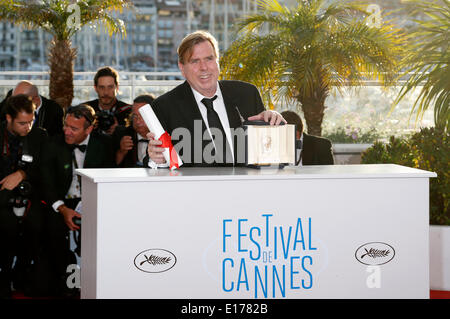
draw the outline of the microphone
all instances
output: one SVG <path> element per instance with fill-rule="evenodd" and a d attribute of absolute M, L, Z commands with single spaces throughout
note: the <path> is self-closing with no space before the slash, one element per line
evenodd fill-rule
<path fill-rule="evenodd" d="M 242 126 L 245 121 L 240 112 L 239 111 L 238 107 L 236 105 L 235 108 L 237 112 L 241 122 L 241 124 Z"/>

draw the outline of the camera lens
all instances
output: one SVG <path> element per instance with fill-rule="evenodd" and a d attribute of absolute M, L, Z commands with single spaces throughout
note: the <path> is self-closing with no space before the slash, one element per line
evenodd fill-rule
<path fill-rule="evenodd" d="M 31 184 L 27 181 L 22 181 L 17 187 L 18 193 L 25 197 L 30 195 L 32 190 Z"/>

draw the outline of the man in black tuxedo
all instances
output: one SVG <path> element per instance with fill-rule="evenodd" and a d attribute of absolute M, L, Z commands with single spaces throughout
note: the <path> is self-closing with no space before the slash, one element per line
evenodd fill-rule
<path fill-rule="evenodd" d="M 111 135 L 114 131 L 117 125 L 126 126 L 126 120 L 129 116 L 131 112 L 131 105 L 117 99 L 117 95 L 119 87 L 119 77 L 118 73 L 114 68 L 107 66 L 99 69 L 94 77 L 94 89 L 98 95 L 98 99 L 88 101 L 83 103 L 91 106 L 100 117 L 106 116 L 106 114 L 112 115 L 114 123 L 108 127 L 103 127 L 102 123 L 99 123 L 100 129 L 105 133 Z M 98 121 L 102 122 L 102 118 L 98 117 Z"/>
<path fill-rule="evenodd" d="M 299 115 L 292 111 L 285 111 L 281 113 L 286 120 L 288 124 L 292 124 L 296 125 L 296 139 L 302 141 L 302 148 L 296 164 L 297 165 L 334 165 L 334 159 L 332 149 L 332 144 L 328 139 L 307 134 L 303 132 L 303 124 L 301 119 Z"/>
<path fill-rule="evenodd" d="M 218 61 L 219 57 L 217 41 L 210 33 L 202 31 L 197 31 L 184 38 L 178 49 L 179 67 L 186 81 L 172 90 L 156 99 L 152 106 L 155 113 L 165 130 L 171 135 L 173 143 L 183 161 L 184 166 L 234 165 L 242 163 L 244 158 L 241 154 L 237 154 L 237 139 L 233 129 L 240 127 L 244 119 L 253 120 L 262 120 L 268 122 L 272 125 L 280 123 L 284 120 L 280 114 L 274 111 L 265 111 L 260 95 L 256 87 L 248 83 L 237 81 L 218 81 L 220 71 Z M 162 142 L 154 139 L 153 131 L 149 135 L 149 144 L 148 153 L 151 166 L 164 164 L 165 160 L 162 154 L 164 150 L 161 146 Z M 189 133 L 189 138 L 184 134 L 177 133 Z M 177 147 L 177 142 L 184 146 Z"/>
<path fill-rule="evenodd" d="M 60 105 L 53 101 L 44 97 L 39 95 L 38 88 L 29 81 L 20 81 L 16 86 L 12 93 L 12 97 L 19 94 L 24 94 L 32 98 L 33 103 L 36 105 L 36 110 L 34 126 L 46 129 L 49 136 L 53 136 L 62 133 L 64 114 L 64 110 Z"/>
<path fill-rule="evenodd" d="M 0 298 L 9 298 L 11 291 L 11 281 L 13 257 L 17 255 L 16 270 L 20 269 L 22 278 L 25 272 L 32 268 L 32 261 L 36 262 L 41 242 L 40 237 L 43 225 L 42 216 L 39 210 L 39 192 L 40 188 L 39 168 L 43 145 L 47 137 L 47 133 L 42 129 L 33 126 L 35 106 L 30 98 L 25 95 L 18 95 L 8 99 L 5 106 L 6 120 L 0 124 L 0 208 Z"/>
<path fill-rule="evenodd" d="M 151 105 L 156 97 L 152 94 L 143 94 L 134 99 L 129 126 L 117 126 L 113 134 L 113 139 L 116 158 L 116 164 L 120 167 L 143 167 L 143 160 L 147 153 L 148 140 L 147 137 L 149 130 L 142 118 L 138 110 L 143 106 L 147 104 Z"/>
<path fill-rule="evenodd" d="M 68 235 L 70 230 L 76 231 L 81 228 L 76 224 L 81 216 L 77 211 L 81 198 L 81 183 L 80 178 L 75 172 L 75 168 L 106 168 L 115 167 L 111 137 L 92 130 L 95 123 L 95 112 L 92 107 L 84 104 L 68 108 L 64 124 L 64 135 L 55 136 L 45 145 L 41 172 L 42 176 L 44 199 L 46 206 L 50 256 L 54 257 L 54 273 L 58 276 L 59 286 L 63 291 L 66 287 L 66 269 L 69 264 L 74 263 L 73 254 L 69 249 L 70 245 Z"/>

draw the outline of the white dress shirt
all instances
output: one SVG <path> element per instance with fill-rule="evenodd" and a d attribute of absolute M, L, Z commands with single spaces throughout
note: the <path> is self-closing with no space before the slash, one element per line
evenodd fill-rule
<path fill-rule="evenodd" d="M 231 131 L 223 97 L 220 88 L 219 84 L 217 82 L 217 86 L 216 93 L 212 96 L 217 95 L 217 98 L 213 102 L 213 107 L 218 115 L 223 128 L 232 153 L 232 158 L 234 158 L 234 151 L 231 134 Z M 191 87 L 197 105 L 207 128 L 209 134 L 211 135 L 207 118 L 207 110 L 205 105 L 200 101 L 204 98 L 213 98 L 204 96 Z M 169 165 L 168 163 L 160 164 L 155 164 L 150 158 L 149 160 L 148 166 L 153 168 L 158 167 L 168 167 Z M 203 137 L 203 131 L 202 134 Z"/>
<path fill-rule="evenodd" d="M 211 134 L 207 117 L 207 109 L 205 105 L 201 102 L 203 98 L 212 98 L 215 94 L 217 97 L 213 102 L 213 107 L 218 115 L 226 136 L 227 141 L 230 146 L 230 149 L 232 153 L 232 158 L 234 158 L 234 153 L 230 127 L 228 117 L 225 106 L 223 97 L 220 88 L 219 84 L 217 84 L 217 88 L 216 92 L 213 96 L 209 97 L 204 96 L 191 87 L 200 112 L 205 123 L 209 134 L 212 136 Z"/>
<path fill-rule="evenodd" d="M 74 156 L 76 161 L 76 165 L 72 160 L 72 181 L 69 189 L 67 195 L 66 193 L 66 198 L 81 198 L 81 185 L 78 176 L 75 171 L 76 168 L 83 168 L 87 149 L 86 152 L 81 152 L 78 148 L 74 148 Z M 59 200 L 52 204 L 53 209 L 58 212 L 57 208 L 64 204 L 63 200 Z M 88 135 L 86 139 L 78 145 L 88 145 L 90 135 Z"/>
<path fill-rule="evenodd" d="M 147 140 L 147 137 L 144 137 L 137 133 L 137 161 L 142 165 L 144 157 L 148 154 L 147 153 L 148 143 L 138 142 L 142 139 Z"/>

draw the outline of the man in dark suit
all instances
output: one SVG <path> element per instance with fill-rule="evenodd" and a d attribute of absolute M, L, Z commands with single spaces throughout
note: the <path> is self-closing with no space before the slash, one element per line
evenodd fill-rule
<path fill-rule="evenodd" d="M 36 110 L 34 126 L 46 129 L 49 136 L 53 136 L 62 133 L 63 122 L 64 114 L 64 110 L 60 105 L 53 101 L 44 97 L 39 95 L 38 88 L 29 81 L 20 81 L 16 86 L 12 93 L 12 97 L 19 94 L 24 94 L 32 98 L 33 103 L 36 105 Z"/>
<path fill-rule="evenodd" d="M 332 151 L 332 144 L 328 139 L 307 134 L 303 132 L 303 124 L 301 119 L 299 115 L 292 111 L 285 111 L 281 113 L 286 120 L 288 124 L 292 124 L 296 125 L 296 139 L 302 141 L 302 148 L 298 157 L 296 165 L 334 165 L 334 159 Z"/>
<path fill-rule="evenodd" d="M 116 158 L 116 164 L 120 167 L 142 167 L 144 157 L 146 156 L 148 143 L 147 134 L 149 133 L 149 129 L 143 120 L 138 110 L 143 106 L 147 104 L 151 105 L 156 97 L 152 94 L 143 94 L 134 99 L 129 126 L 117 126 L 112 136 L 113 140 Z"/>
<path fill-rule="evenodd" d="M 69 230 L 77 230 L 81 228 L 76 224 L 81 215 L 77 212 L 81 198 L 81 183 L 80 178 L 75 172 L 75 168 L 105 168 L 114 167 L 112 144 L 111 137 L 94 131 L 95 115 L 93 108 L 87 105 L 78 105 L 67 110 L 64 125 L 64 135 L 55 136 L 45 145 L 41 171 L 43 182 L 44 199 L 46 206 L 50 256 L 54 256 L 53 264 L 59 287 L 63 293 L 66 286 L 66 269 L 69 264 L 74 263 L 73 254 L 69 249 Z"/>
<path fill-rule="evenodd" d="M 11 286 L 13 257 L 17 256 L 15 271 L 22 270 L 20 274 L 24 278 L 24 272 L 30 270 L 35 262 L 40 248 L 42 229 L 43 224 L 39 208 L 39 192 L 40 188 L 39 170 L 42 148 L 47 136 L 45 131 L 36 127 L 32 127 L 34 116 L 35 106 L 27 95 L 18 95 L 8 99 L 5 107 L 6 121 L 0 123 L 0 207 L 0 298 L 10 298 Z M 16 281 L 14 287 L 19 288 Z"/>
<path fill-rule="evenodd" d="M 186 81 L 172 90 L 156 99 L 152 106 L 164 129 L 171 135 L 173 143 L 183 161 L 184 166 L 234 165 L 243 163 L 244 156 L 238 154 L 237 139 L 233 130 L 241 126 L 243 119 L 254 120 L 263 120 L 272 124 L 279 124 L 284 120 L 280 114 L 274 111 L 265 111 L 260 95 L 256 87 L 248 83 L 237 81 L 219 81 L 218 47 L 216 39 L 209 32 L 197 31 L 184 38 L 178 49 L 179 60 L 178 65 Z M 164 164 L 165 160 L 162 153 L 164 149 L 160 146 L 162 142 L 154 139 L 153 131 L 149 135 L 149 144 L 148 153 L 151 166 Z"/>
<path fill-rule="evenodd" d="M 114 123 L 108 127 L 103 127 L 102 123 L 98 123 L 100 130 L 107 134 L 111 135 L 114 131 L 117 125 L 126 126 L 126 120 L 129 116 L 131 112 L 131 105 L 117 99 L 117 95 L 119 87 L 119 77 L 118 73 L 114 68 L 107 66 L 99 69 L 94 77 L 94 89 L 98 95 L 98 99 L 89 101 L 82 103 L 89 105 L 94 109 L 96 113 L 102 117 L 104 116 L 107 118 L 106 114 L 112 115 Z M 101 122 L 102 118 L 97 119 Z"/>

